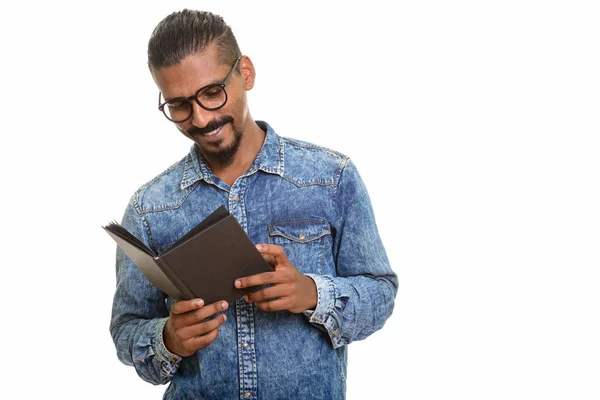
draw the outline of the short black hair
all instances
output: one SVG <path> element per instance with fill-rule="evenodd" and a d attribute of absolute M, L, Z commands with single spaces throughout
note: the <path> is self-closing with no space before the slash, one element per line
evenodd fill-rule
<path fill-rule="evenodd" d="M 221 16 L 208 12 L 185 9 L 181 11 L 172 13 L 163 19 L 155 28 L 148 42 L 148 65 L 151 70 L 163 67 L 179 64 L 183 58 L 190 55 L 203 52 L 211 43 L 216 43 L 219 50 L 219 62 L 223 64 L 234 64 L 236 59 L 242 55 L 231 28 L 227 25 Z"/>

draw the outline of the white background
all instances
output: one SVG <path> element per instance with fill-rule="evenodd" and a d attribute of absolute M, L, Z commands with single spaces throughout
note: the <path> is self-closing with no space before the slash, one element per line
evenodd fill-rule
<path fill-rule="evenodd" d="M 146 44 L 153 28 L 168 13 L 185 8 L 200 8 L 221 14 L 232 27 L 242 49 L 254 62 L 258 77 L 249 98 L 253 118 L 267 120 L 280 134 L 331 147 L 353 158 L 370 191 L 381 235 L 401 284 L 394 313 L 382 330 L 349 348 L 348 399 L 600 399 L 599 191 L 600 15 L 594 1 L 419 1 L 397 2 L 227 2 L 207 1 L 115 2 L 21 2 L 19 7 L 2 5 L 0 29 L 2 228 L 4 314 L 0 331 L 3 360 L 0 377 L 3 390 L 15 393 L 10 398 L 121 399 L 160 399 L 165 387 L 152 387 L 118 361 L 108 330 L 114 282 L 114 243 L 100 227 L 111 220 L 120 220 L 132 191 L 183 156 L 191 144 L 156 110 L 157 90 L 146 68 Z"/>

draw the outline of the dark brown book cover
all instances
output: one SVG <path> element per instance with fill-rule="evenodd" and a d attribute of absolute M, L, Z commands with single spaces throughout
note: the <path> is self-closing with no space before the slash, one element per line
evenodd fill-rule
<path fill-rule="evenodd" d="M 113 222 L 103 227 L 116 243 L 144 274 L 153 285 L 168 295 L 178 300 L 183 299 L 201 298 L 208 304 L 221 300 L 227 300 L 230 304 L 252 290 L 234 288 L 235 279 L 242 277 L 270 271 L 270 267 L 234 217 L 222 205 L 220 207 L 162 253 L 156 254 L 133 235 L 119 224 Z"/>

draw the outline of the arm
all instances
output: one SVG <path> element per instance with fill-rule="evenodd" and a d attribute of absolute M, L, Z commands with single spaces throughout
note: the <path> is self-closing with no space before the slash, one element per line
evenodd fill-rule
<path fill-rule="evenodd" d="M 336 231 L 332 249 L 337 271 L 336 276 L 326 275 L 309 275 L 314 281 L 317 288 L 318 298 L 316 309 L 303 312 L 312 324 L 327 331 L 333 344 L 336 348 L 367 337 L 382 327 L 392 313 L 398 288 L 397 276 L 391 269 L 384 247 L 378 232 L 372 207 L 366 188 L 353 163 L 349 161 L 342 170 L 335 195 L 335 204 L 338 216 L 335 222 Z"/>
<path fill-rule="evenodd" d="M 163 330 L 169 315 L 165 302 L 165 295 L 148 282 L 145 276 L 121 250 L 117 248 L 116 277 L 116 289 L 113 302 L 110 331 L 117 350 L 117 355 L 120 361 L 127 365 L 133 366 L 140 377 L 146 381 L 155 384 L 163 384 L 169 382 L 179 366 L 181 359 L 178 355 L 172 353 L 165 347 L 163 339 Z M 150 240 L 142 217 L 134 208 L 133 198 L 126 210 L 122 223 L 124 227 L 150 247 Z"/>

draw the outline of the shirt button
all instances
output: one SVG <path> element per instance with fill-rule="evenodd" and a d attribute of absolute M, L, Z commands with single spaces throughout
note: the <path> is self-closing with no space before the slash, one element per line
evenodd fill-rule
<path fill-rule="evenodd" d="M 246 350 L 249 346 L 248 343 L 244 343 L 243 346 Z"/>
<path fill-rule="evenodd" d="M 304 234 L 300 234 L 299 237 L 302 241 L 303 240 L 305 239 L 305 235 Z"/>
<path fill-rule="evenodd" d="M 234 195 L 233 200 L 238 201 L 240 200 L 238 199 L 240 199 L 238 195 Z"/>
<path fill-rule="evenodd" d="M 334 331 L 333 336 L 337 338 L 339 334 L 338 331 Z"/>
<path fill-rule="evenodd" d="M 250 398 L 252 396 L 250 392 L 246 392 L 244 396 L 246 397 L 244 398 Z"/>

